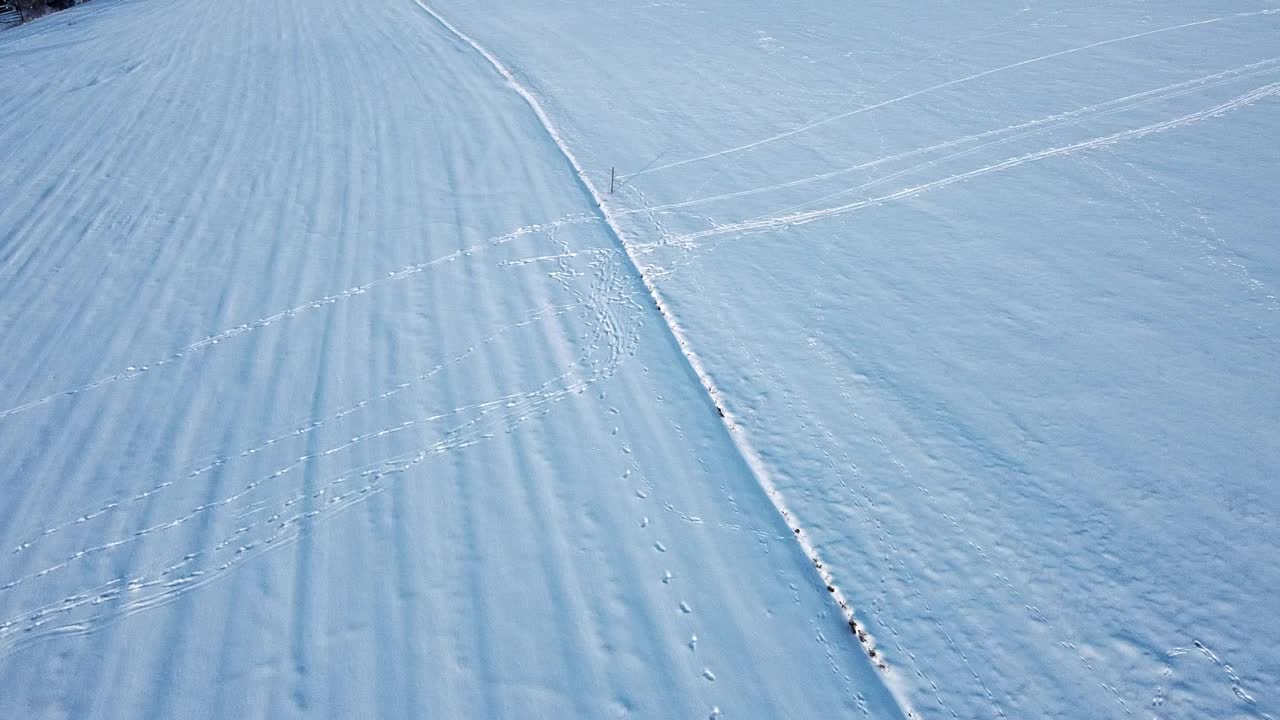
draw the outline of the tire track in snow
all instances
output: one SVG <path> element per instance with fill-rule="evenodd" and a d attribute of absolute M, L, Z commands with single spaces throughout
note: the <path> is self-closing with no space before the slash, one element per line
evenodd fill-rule
<path fill-rule="evenodd" d="M 866 112 L 895 104 L 943 89 L 959 85 L 999 73 L 1056 58 L 1110 45 L 1192 27 L 1201 26 L 1227 21 L 1275 14 L 1280 12 L 1280 7 L 1256 11 L 1237 13 L 1175 25 L 1109 39 L 1009 64 L 938 84 L 891 99 L 813 121 L 794 129 L 755 141 L 719 151 L 658 166 L 645 170 L 620 176 L 619 180 L 626 180 L 648 174 L 741 152 L 797 135 L 830 123 Z"/>

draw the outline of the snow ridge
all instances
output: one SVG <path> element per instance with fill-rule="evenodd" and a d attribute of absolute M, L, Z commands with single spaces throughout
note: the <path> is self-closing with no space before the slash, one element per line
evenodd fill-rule
<path fill-rule="evenodd" d="M 611 233 L 616 239 L 630 264 L 645 286 L 683 356 L 706 391 L 731 439 L 753 476 L 787 524 L 804 553 L 811 562 L 848 625 L 874 663 L 882 671 L 878 675 L 903 716 L 910 718 L 920 717 L 911 707 L 904 688 L 894 681 L 890 668 L 876 648 L 874 639 L 857 621 L 852 604 L 837 585 L 825 562 L 796 520 L 769 473 L 758 451 L 748 442 L 731 412 L 723 406 L 722 393 L 689 341 L 682 327 L 670 311 L 661 291 L 641 266 L 603 197 L 549 117 L 539 100 L 502 61 L 472 37 L 451 23 L 423 0 L 413 0 L 417 5 L 450 33 L 484 57 L 507 82 L 527 103 L 547 133 L 571 166 L 579 181 L 598 207 Z"/>

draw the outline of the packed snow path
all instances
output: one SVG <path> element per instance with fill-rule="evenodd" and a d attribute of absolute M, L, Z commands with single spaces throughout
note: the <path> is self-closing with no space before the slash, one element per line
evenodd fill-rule
<path fill-rule="evenodd" d="M 412 0 L 226 3 L 100 0 L 0 35 L 0 346 L 0 717 L 144 718 L 435 717 L 899 717 L 904 713 L 749 468 L 604 217 L 538 116 L 484 56 Z"/>

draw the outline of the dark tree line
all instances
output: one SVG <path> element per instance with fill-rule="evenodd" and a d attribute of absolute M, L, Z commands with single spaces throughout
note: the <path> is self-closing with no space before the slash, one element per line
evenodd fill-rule
<path fill-rule="evenodd" d="M 62 10 L 77 4 L 82 0 L 16 0 L 14 3 L 24 22 L 28 21 L 58 10 Z"/>

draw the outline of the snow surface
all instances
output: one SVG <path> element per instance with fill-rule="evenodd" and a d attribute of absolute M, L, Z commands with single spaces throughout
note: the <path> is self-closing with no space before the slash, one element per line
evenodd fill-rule
<path fill-rule="evenodd" d="M 1272 718 L 1280 716 L 1280 570 L 1272 559 L 1280 542 L 1280 213 L 1273 194 L 1280 177 L 1280 11 L 1249 3 L 1042 2 L 810 3 L 399 0 L 221 3 L 99 0 L 0 35 L 0 598 L 0 717 L 637 717 Z"/>

